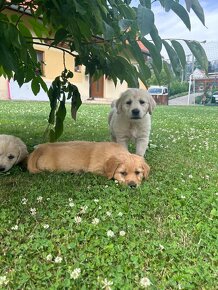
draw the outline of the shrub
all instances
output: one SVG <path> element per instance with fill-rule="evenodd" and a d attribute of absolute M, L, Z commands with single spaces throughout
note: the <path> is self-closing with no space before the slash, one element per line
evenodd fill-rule
<path fill-rule="evenodd" d="M 178 81 L 174 81 L 170 86 L 169 90 L 169 94 L 170 96 L 184 92 L 187 92 L 188 90 L 188 82 L 184 82 L 182 83 Z"/>

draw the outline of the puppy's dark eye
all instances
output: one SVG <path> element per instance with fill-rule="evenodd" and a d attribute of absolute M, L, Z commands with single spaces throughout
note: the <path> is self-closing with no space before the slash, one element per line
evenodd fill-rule
<path fill-rule="evenodd" d="M 131 105 L 132 103 L 132 101 L 130 100 L 126 102 L 127 105 Z"/>
<path fill-rule="evenodd" d="M 146 102 L 142 100 L 138 101 L 141 103 L 139 104 L 144 104 Z"/>
<path fill-rule="evenodd" d="M 140 171 L 135 171 L 135 174 L 138 175 L 140 174 Z"/>
<path fill-rule="evenodd" d="M 8 159 L 11 159 L 9 160 L 14 159 L 15 155 L 14 157 L 11 153 L 8 157 Z"/>
<path fill-rule="evenodd" d="M 127 175 L 127 172 L 123 171 L 119 173 L 122 175 L 125 176 Z"/>

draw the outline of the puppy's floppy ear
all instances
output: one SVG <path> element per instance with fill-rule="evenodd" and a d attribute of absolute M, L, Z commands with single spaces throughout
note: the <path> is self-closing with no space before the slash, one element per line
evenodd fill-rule
<path fill-rule="evenodd" d="M 112 179 L 114 175 L 116 170 L 120 164 L 120 160 L 119 160 L 114 156 L 110 158 L 106 161 L 104 168 L 104 174 L 108 179 Z"/>
<path fill-rule="evenodd" d="M 124 92 L 123 92 L 120 97 L 116 102 L 116 105 L 117 113 L 120 114 L 122 110 L 122 105 L 125 98 L 128 92 L 128 90 Z"/>
<path fill-rule="evenodd" d="M 150 171 L 150 166 L 144 161 L 142 165 L 143 167 L 144 172 L 143 173 L 145 179 L 147 179 L 148 176 Z"/>
<path fill-rule="evenodd" d="M 156 105 L 156 103 L 152 96 L 147 92 L 149 95 L 148 99 L 149 105 L 149 106 L 148 110 L 150 115 L 152 114 L 152 112 L 154 109 Z"/>
<path fill-rule="evenodd" d="M 16 163 L 17 164 L 24 160 L 26 157 L 27 159 L 28 153 L 27 148 L 25 144 L 22 142 L 20 142 L 16 145 L 18 145 L 19 154 L 17 158 Z"/>
<path fill-rule="evenodd" d="M 122 101 L 121 96 L 116 102 L 117 115 L 118 114 L 120 114 L 122 110 Z"/>

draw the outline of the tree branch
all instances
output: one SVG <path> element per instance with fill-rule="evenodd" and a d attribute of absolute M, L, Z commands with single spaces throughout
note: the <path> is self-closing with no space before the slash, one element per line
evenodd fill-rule
<path fill-rule="evenodd" d="M 27 42 L 30 43 L 38 45 L 41 45 L 49 47 L 54 47 L 52 48 L 58 49 L 69 54 L 74 57 L 78 56 L 75 54 L 74 54 L 68 50 L 57 46 L 51 46 L 51 45 L 39 42 L 31 41 L 33 42 L 29 41 Z"/>

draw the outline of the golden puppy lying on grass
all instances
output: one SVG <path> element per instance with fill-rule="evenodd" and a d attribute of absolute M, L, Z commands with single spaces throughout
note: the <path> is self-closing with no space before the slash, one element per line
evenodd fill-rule
<path fill-rule="evenodd" d="M 129 153 L 122 145 L 111 142 L 97 142 L 75 141 L 66 142 L 48 143 L 38 145 L 34 151 L 30 155 L 28 159 L 28 164 L 27 166 L 30 173 L 37 173 L 43 171 L 57 171 L 78 173 L 79 172 L 89 172 L 105 176 L 109 179 L 113 178 L 120 183 L 133 187 L 140 185 L 141 181 L 148 176 L 150 168 L 143 158 L 137 155 Z"/>

